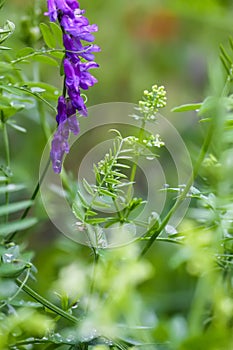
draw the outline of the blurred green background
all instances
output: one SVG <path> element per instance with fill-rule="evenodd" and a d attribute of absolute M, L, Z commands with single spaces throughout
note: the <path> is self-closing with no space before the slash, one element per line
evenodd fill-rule
<path fill-rule="evenodd" d="M 172 114 L 169 109 L 180 104 L 200 102 L 211 91 L 208 78 L 209 65 L 218 70 L 219 43 L 225 44 L 233 31 L 233 2 L 229 0 L 133 0 L 105 0 L 92 1 L 82 0 L 79 5 L 85 9 L 90 22 L 98 24 L 100 30 L 96 35 L 96 42 L 101 48 L 101 53 L 96 54 L 96 60 L 101 66 L 93 72 L 99 82 L 87 92 L 89 106 L 112 101 L 136 103 L 141 96 L 144 89 L 149 88 L 155 83 L 166 87 L 168 95 L 168 105 L 162 113 L 174 123 L 185 140 L 188 148 L 194 155 L 200 144 L 202 138 L 197 121 L 192 113 Z M 173 266 L 174 257 L 180 248 L 158 242 L 150 252 L 149 257 L 156 269 L 155 278 L 141 286 L 146 301 L 158 315 L 166 319 L 172 315 L 184 315 L 188 312 L 194 291 L 195 278 L 187 272 L 184 266 Z M 58 269 L 81 256 L 91 260 L 90 251 L 86 248 L 73 244 L 59 234 L 47 220 L 42 208 L 38 206 L 36 210 L 42 221 L 28 236 L 30 247 L 37 251 L 35 263 L 39 270 L 38 277 L 38 289 L 43 293 L 56 278 Z M 38 178 L 39 161 L 46 141 L 38 120 L 38 115 L 33 110 L 26 113 L 19 113 L 18 122 L 29 131 L 24 135 L 11 131 L 11 150 L 13 169 L 16 177 L 28 184 L 28 192 L 25 197 L 29 196 Z M 16 31 L 14 36 L 8 40 L 7 45 L 19 48 L 26 46 L 24 33 L 23 16 L 31 14 L 32 0 L 11 0 L 6 2 L 2 12 L 1 23 L 7 18 L 16 23 Z M 42 66 L 40 74 L 43 81 L 56 85 L 61 90 L 61 79 L 57 78 L 57 68 Z M 54 116 L 47 109 L 46 113 L 51 127 L 55 128 Z M 41 0 L 38 5 L 46 9 L 46 1 Z M 160 334 L 162 340 L 165 329 L 162 329 Z M 40 14 L 42 22 L 44 14 Z"/>

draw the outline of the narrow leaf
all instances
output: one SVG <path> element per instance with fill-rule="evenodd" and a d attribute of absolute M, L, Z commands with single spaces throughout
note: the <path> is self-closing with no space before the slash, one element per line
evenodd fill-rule
<path fill-rule="evenodd" d="M 25 188 L 25 186 L 21 184 L 11 184 L 4 186 L 0 187 L 0 193 L 14 192 L 17 191 L 21 190 Z"/>
<path fill-rule="evenodd" d="M 87 210 L 86 213 L 87 216 L 96 216 L 97 214 L 97 213 L 91 210 Z"/>
<path fill-rule="evenodd" d="M 94 195 L 94 191 L 90 184 L 89 184 L 85 178 L 83 180 L 83 185 L 85 189 L 90 195 Z"/>
<path fill-rule="evenodd" d="M 106 218 L 93 218 L 86 220 L 87 223 L 93 225 L 94 225 L 106 222 L 108 219 Z"/>
<path fill-rule="evenodd" d="M 103 202 L 96 200 L 94 201 L 93 202 L 93 206 L 95 206 L 99 208 L 110 208 L 111 206 L 111 205 L 104 202 Z"/>
<path fill-rule="evenodd" d="M 33 201 L 29 200 L 25 201 L 23 201 L 15 203 L 13 203 L 6 205 L 0 206 L 0 216 L 7 214 L 13 213 L 27 208 L 33 204 Z"/>
<path fill-rule="evenodd" d="M 101 177 L 98 169 L 96 165 L 94 163 L 94 170 L 97 183 L 100 183 L 101 181 Z"/>
<path fill-rule="evenodd" d="M 125 164 L 119 163 L 117 163 L 117 167 L 128 169 L 130 168 L 130 166 Z"/>
<path fill-rule="evenodd" d="M 230 65 L 233 63 L 231 59 L 222 45 L 220 45 L 220 50 L 223 56 Z"/>
<path fill-rule="evenodd" d="M 105 182 L 110 184 L 117 185 L 121 183 L 119 180 L 112 178 L 107 178 L 106 177 Z"/>
<path fill-rule="evenodd" d="M 229 41 L 232 51 L 233 49 L 233 41 L 232 37 L 229 37 Z"/>
<path fill-rule="evenodd" d="M 202 103 L 196 103 L 192 104 L 186 104 L 175 107 L 170 111 L 173 112 L 180 112 L 191 111 L 195 110 L 193 111 L 199 110 L 202 105 Z"/>
<path fill-rule="evenodd" d="M 229 68 L 226 62 L 224 57 L 222 56 L 224 55 L 220 55 L 220 59 L 225 69 L 227 74 L 229 74 Z"/>
<path fill-rule="evenodd" d="M 115 187 L 117 188 L 125 187 L 131 185 L 132 185 L 136 182 L 122 182 L 124 183 L 120 183 L 120 184 Z"/>
<path fill-rule="evenodd" d="M 16 130 L 22 132 L 22 133 L 26 133 L 28 131 L 26 129 L 12 122 L 13 121 L 8 120 L 7 124 L 9 125 Z"/>
<path fill-rule="evenodd" d="M 116 194 L 113 193 L 105 189 L 100 188 L 99 190 L 99 194 L 102 195 L 111 196 L 109 197 L 116 198 L 117 197 Z"/>
<path fill-rule="evenodd" d="M 0 50 L 11 50 L 11 48 L 4 46 L 0 46 Z"/>
<path fill-rule="evenodd" d="M 76 202 L 74 202 L 72 206 L 72 211 L 76 218 L 82 221 L 83 221 L 85 213 L 84 212 L 83 208 L 79 206 L 80 205 Z"/>
<path fill-rule="evenodd" d="M 36 224 L 38 220 L 35 218 L 27 218 L 27 219 L 11 222 L 5 224 L 1 224 L 0 227 L 0 236 L 2 236 L 4 237 L 16 231 L 21 231 L 27 229 L 32 226 Z"/>
<path fill-rule="evenodd" d="M 128 177 L 124 174 L 120 173 L 116 171 L 113 171 L 112 174 L 113 175 L 117 177 L 126 178 Z"/>
<path fill-rule="evenodd" d="M 88 208 L 89 207 L 88 204 L 85 199 L 79 191 L 78 191 L 77 195 L 78 193 L 78 197 L 80 201 L 84 208 Z"/>

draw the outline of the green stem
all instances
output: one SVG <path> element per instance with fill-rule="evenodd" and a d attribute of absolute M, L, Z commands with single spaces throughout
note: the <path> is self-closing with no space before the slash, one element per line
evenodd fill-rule
<path fill-rule="evenodd" d="M 208 131 L 207 136 L 205 139 L 201 149 L 196 163 L 194 168 L 193 173 L 190 177 L 187 184 L 175 203 L 163 220 L 158 228 L 156 228 L 157 223 L 150 228 L 145 234 L 145 236 L 150 236 L 150 238 L 140 254 L 140 258 L 141 257 L 146 254 L 146 253 L 150 248 L 156 239 L 165 227 L 170 219 L 171 217 L 181 204 L 186 197 L 190 189 L 193 184 L 194 179 L 197 177 L 199 169 L 205 157 L 211 142 L 213 134 L 214 129 L 214 125 L 213 121 L 212 121 Z"/>
<path fill-rule="evenodd" d="M 6 157 L 6 161 L 7 167 L 10 167 L 10 150 L 8 134 L 7 129 L 6 123 L 5 121 L 1 124 L 3 124 L 3 135 L 5 150 Z"/>
<path fill-rule="evenodd" d="M 18 286 L 22 288 L 22 290 L 46 308 L 50 310 L 64 318 L 73 323 L 77 323 L 79 320 L 75 317 L 71 315 L 65 311 L 61 309 L 43 297 L 36 292 L 21 281 L 22 280 L 16 279 L 16 283 Z"/>
<path fill-rule="evenodd" d="M 49 124 L 47 120 L 45 111 L 44 104 L 41 100 L 37 100 L 37 109 L 39 113 L 40 122 L 45 136 L 46 141 L 48 141 L 51 135 L 51 132 Z M 35 62 L 33 66 L 33 79 L 35 82 L 40 81 L 41 81 L 40 76 L 40 72 L 38 62 Z"/>
<path fill-rule="evenodd" d="M 38 194 L 40 189 L 40 186 L 43 181 L 49 167 L 50 163 L 50 159 L 49 159 L 41 176 L 38 181 L 38 182 L 30 199 L 32 201 L 34 201 Z M 33 204 L 33 203 L 27 207 L 23 213 L 20 219 L 21 220 L 23 220 L 27 215 Z M 5 243 L 8 243 L 14 239 L 16 235 L 19 231 L 15 231 L 6 239 Z"/>
<path fill-rule="evenodd" d="M 26 275 L 23 281 L 21 281 L 21 285 L 19 289 L 15 292 L 15 294 L 10 297 L 1 304 L 0 309 L 7 305 L 8 303 L 9 305 L 11 301 L 14 300 L 21 291 L 23 286 L 26 285 L 26 284 L 31 272 L 31 268 L 30 270 L 31 265 L 29 266 L 28 266 L 27 270 Z"/>
<path fill-rule="evenodd" d="M 89 310 L 91 299 L 91 298 L 93 295 L 94 290 L 95 286 L 96 278 L 96 271 L 99 261 L 99 256 L 100 258 L 98 251 L 95 249 L 93 249 L 94 253 L 94 263 L 92 277 L 90 289 L 89 295 L 89 299 L 87 304 L 86 313 L 87 314 Z"/>
<path fill-rule="evenodd" d="M 8 135 L 6 122 L 4 120 L 3 113 L 1 110 L 1 116 L 3 128 L 3 138 L 5 149 L 6 164 L 9 169 L 10 167 L 10 152 L 9 139 Z M 9 194 L 8 190 L 5 194 L 5 204 L 8 205 L 9 203 Z M 8 212 L 5 216 L 5 222 L 9 221 L 8 220 Z M 7 178 L 6 182 L 6 186 L 9 182 L 9 178 Z"/>
<path fill-rule="evenodd" d="M 44 134 L 45 134 L 46 141 L 48 141 L 51 135 L 51 132 L 49 124 L 47 120 L 44 105 L 41 101 L 38 101 L 37 106 L 38 104 L 38 108 L 40 119 Z"/>
<path fill-rule="evenodd" d="M 29 89 L 22 86 L 16 86 L 12 85 L 11 88 L 18 90 L 22 92 L 22 91 L 26 93 L 27 94 L 31 95 L 44 103 L 55 113 L 57 113 L 57 109 L 45 99 L 41 96 L 41 94 L 34 92 L 33 92 Z"/>
<path fill-rule="evenodd" d="M 137 153 L 135 161 L 132 167 L 130 176 L 129 180 L 130 182 L 134 182 L 138 165 L 139 155 Z M 141 142 L 144 134 L 146 122 L 143 118 L 142 123 L 142 125 L 141 125 L 138 137 L 139 141 L 139 145 Z M 127 194 L 127 198 L 129 202 L 129 199 L 131 191 L 133 184 L 131 184 L 128 189 Z"/>
<path fill-rule="evenodd" d="M 65 52 L 64 49 L 50 49 L 44 50 L 46 49 L 40 49 L 42 50 L 34 51 L 31 53 L 14 60 L 11 61 L 11 65 L 12 63 L 13 65 L 28 59 L 29 58 L 33 58 L 35 56 L 40 55 L 44 54 L 43 55 L 49 54 L 55 52 L 63 52 L 63 53 Z"/>

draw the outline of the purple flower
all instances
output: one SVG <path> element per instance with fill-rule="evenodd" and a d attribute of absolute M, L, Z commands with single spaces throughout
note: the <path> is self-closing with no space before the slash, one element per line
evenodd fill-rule
<path fill-rule="evenodd" d="M 58 126 L 53 138 L 51 152 L 51 156 L 54 172 L 60 173 L 62 165 L 62 161 L 64 154 L 69 152 L 68 138 L 71 131 L 76 135 L 79 131 L 79 126 L 76 117 L 76 111 L 83 116 L 87 116 L 87 109 L 83 98 L 81 94 L 81 89 L 86 90 L 98 81 L 88 70 L 99 67 L 94 61 L 94 53 L 100 51 L 99 46 L 90 44 L 84 46 L 83 41 L 90 43 L 94 42 L 94 37 L 92 33 L 98 31 L 97 24 L 90 25 L 88 19 L 83 15 L 86 11 L 79 9 L 79 3 L 75 0 L 47 0 L 48 10 L 47 14 L 52 22 L 58 20 L 63 33 L 63 42 L 65 49 L 65 58 L 63 62 L 65 79 L 65 87 L 63 96 L 60 96 L 58 100 L 57 114 L 56 118 Z"/>
<path fill-rule="evenodd" d="M 58 108 L 57 106 L 58 113 L 56 119 L 58 123 L 58 126 L 53 138 L 51 148 L 50 157 L 52 161 L 53 169 L 55 173 L 60 173 L 62 166 L 62 161 L 64 154 L 69 152 L 69 147 L 68 140 L 70 131 L 76 136 L 79 132 L 79 125 L 78 121 L 76 117 L 76 111 L 69 99 L 66 99 L 62 96 L 60 96 L 58 102 Z"/>

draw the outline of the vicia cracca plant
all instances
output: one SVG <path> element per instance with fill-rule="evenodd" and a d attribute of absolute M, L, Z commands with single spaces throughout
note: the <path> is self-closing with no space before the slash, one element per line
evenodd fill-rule
<path fill-rule="evenodd" d="M 185 114 L 185 118 L 192 114 L 192 121 L 185 130 L 187 147 L 171 121 L 175 114 L 169 119 L 159 114 L 167 103 L 166 89 L 158 84 L 144 91 L 137 105 L 132 105 L 128 114 L 128 104 L 114 103 L 110 113 L 100 105 L 88 110 L 86 93 L 98 80 L 89 72 L 98 66 L 93 55 L 101 50 L 94 42 L 93 33 L 98 31 L 97 25 L 90 24 L 77 0 L 33 0 L 28 14 L 15 24 L 8 19 L 0 28 L 0 310 L 0 350 L 186 350 L 233 350 L 233 190 L 232 175 L 233 151 L 233 39 L 228 50 L 221 46 L 221 65 L 216 64 L 211 74 L 211 95 L 201 102 L 174 107 L 172 111 Z M 157 27 L 152 12 L 152 19 L 147 28 L 142 17 L 143 30 L 136 36 L 148 35 L 152 38 Z M 105 2 L 104 7 L 111 17 L 113 5 L 127 12 L 120 2 Z M 33 192 L 30 189 L 40 162 L 42 170 Z M 93 109 L 102 122 L 103 132 L 99 130 L 92 117 Z M 10 2 L 0 0 L 0 10 L 12 6 Z M 197 125 L 204 131 L 201 137 L 194 129 Z M 203 6 L 205 2 L 198 0 L 193 5 Z M 62 229 L 57 226 L 54 217 L 59 219 Z M 91 123 L 90 129 L 85 130 L 85 122 Z M 95 132 L 88 138 L 93 123 Z M 175 23 L 165 12 L 164 18 Z M 176 1 L 182 4 L 182 17 L 185 12 L 183 2 Z M 143 56 L 147 51 L 143 41 Z M 98 2 L 89 2 L 94 8 Z M 131 61 L 138 61 L 135 54 Z M 74 167 L 79 174 L 72 174 Z M 141 1 L 143 9 L 147 2 Z M 52 206 L 47 209 L 52 197 Z M 44 168 L 43 156 L 47 162 Z"/>
<path fill-rule="evenodd" d="M 93 43 L 94 39 L 92 32 L 96 32 L 98 29 L 97 25 L 90 25 L 88 19 L 83 15 L 85 11 L 80 9 L 77 0 L 71 0 L 64 1 L 60 0 L 48 0 L 48 10 L 47 14 L 52 22 L 58 21 L 63 33 L 63 42 L 65 50 L 65 56 L 63 61 L 64 81 L 63 95 L 59 97 L 57 109 L 58 113 L 56 117 L 58 127 L 52 142 L 51 157 L 53 168 L 56 173 L 60 173 L 62 165 L 62 159 L 65 153 L 69 153 L 69 146 L 68 142 L 69 132 L 73 132 L 76 136 L 80 130 L 76 116 L 76 112 L 83 116 L 87 116 L 87 110 L 84 99 L 81 93 L 81 89 L 86 90 L 98 81 L 90 73 L 88 69 L 97 68 L 98 64 L 94 62 L 94 56 L 93 52 L 97 52 L 101 50 L 97 45 L 89 44 L 84 46 L 83 42 Z"/>

